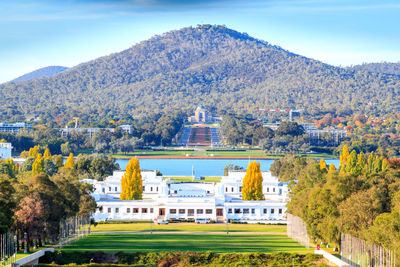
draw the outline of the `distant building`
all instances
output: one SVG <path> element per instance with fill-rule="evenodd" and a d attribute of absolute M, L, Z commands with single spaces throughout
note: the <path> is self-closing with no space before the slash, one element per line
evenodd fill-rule
<path fill-rule="evenodd" d="M 0 143 L 0 158 L 3 160 L 9 158 L 11 158 L 12 146 L 12 144 L 10 143 Z"/>
<path fill-rule="evenodd" d="M 25 131 L 30 132 L 32 127 L 31 124 L 23 123 L 15 123 L 11 124 L 7 123 L 0 123 L 0 132 L 5 132 L 17 134 L 22 130 L 27 130 Z"/>
<path fill-rule="evenodd" d="M 220 117 L 216 117 L 210 116 L 206 110 L 201 106 L 198 106 L 196 110 L 195 111 L 195 115 L 188 118 L 188 121 L 191 122 L 206 123 L 210 122 L 221 121 L 221 119 Z"/>
<path fill-rule="evenodd" d="M 98 131 L 103 130 L 109 131 L 110 132 L 114 132 L 116 128 L 69 128 L 68 127 L 60 129 L 61 135 L 63 137 L 67 137 L 70 133 L 74 131 L 79 132 L 86 132 L 89 137 L 92 138 L 93 134 Z M 128 134 L 132 134 L 132 126 L 130 125 L 120 125 L 122 126 L 118 126 L 123 132 L 127 132 Z"/>

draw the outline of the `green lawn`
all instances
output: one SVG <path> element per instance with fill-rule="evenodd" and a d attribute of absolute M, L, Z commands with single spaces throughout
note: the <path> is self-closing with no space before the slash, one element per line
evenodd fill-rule
<path fill-rule="evenodd" d="M 237 235 L 215 234 L 92 234 L 89 236 L 65 246 L 61 250 L 68 251 L 102 251 L 108 253 L 115 253 L 119 251 L 123 251 L 129 253 L 143 251 L 141 252 L 156 251 L 212 251 L 218 253 L 231 253 L 262 252 L 266 253 L 279 252 L 286 252 L 299 253 L 310 252 L 313 250 L 305 248 L 285 235 L 279 235 L 275 234 L 267 235 Z"/>
<path fill-rule="evenodd" d="M 188 157 L 198 156 L 199 157 L 242 157 L 246 158 L 249 157 L 265 157 L 270 159 L 274 159 L 283 157 L 283 154 L 267 154 L 262 150 L 256 150 L 234 151 L 209 151 L 203 150 L 195 151 L 187 150 L 189 151 L 175 150 L 162 150 L 160 151 L 137 151 L 133 153 L 125 154 L 114 154 L 113 157 L 120 158 L 129 158 L 135 156 L 172 156 L 170 157 L 177 156 L 184 156 L 188 155 Z M 336 158 L 330 154 L 321 154 L 299 154 L 299 156 L 310 158 Z"/>
<path fill-rule="evenodd" d="M 180 232 L 184 231 L 197 232 L 226 232 L 226 224 L 194 224 L 196 223 L 178 224 L 173 223 L 166 225 L 161 225 L 146 223 L 133 223 L 131 224 L 128 223 L 124 224 L 99 224 L 95 227 L 91 228 L 93 232 L 103 232 L 107 231 L 114 232 L 127 232 L 146 231 L 150 231 L 151 226 L 154 231 L 163 231 Z M 281 233 L 286 233 L 286 225 L 275 225 L 241 224 L 229 224 L 229 232 L 258 232 Z"/>
<path fill-rule="evenodd" d="M 171 182 L 208 182 L 217 183 L 221 181 L 222 177 L 220 176 L 215 176 L 217 177 L 211 176 L 207 176 L 202 180 L 193 180 L 193 177 L 191 176 L 183 176 L 177 177 L 167 176 L 162 177 L 165 179 L 170 179 Z"/>

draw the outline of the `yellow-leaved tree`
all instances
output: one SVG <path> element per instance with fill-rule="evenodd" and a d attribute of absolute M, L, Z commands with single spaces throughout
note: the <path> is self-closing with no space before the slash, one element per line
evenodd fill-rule
<path fill-rule="evenodd" d="M 327 165 L 324 159 L 320 159 L 319 163 L 320 165 L 320 170 L 325 172 L 326 170 L 327 172 Z"/>
<path fill-rule="evenodd" d="M 66 161 L 64 165 L 64 167 L 68 168 L 72 168 L 70 169 L 74 168 L 74 158 L 73 153 L 70 153 L 69 156 Z"/>
<path fill-rule="evenodd" d="M 263 179 L 262 174 L 260 168 L 260 164 L 255 161 L 251 162 L 250 162 L 247 168 L 246 174 L 243 180 L 242 193 L 242 199 L 245 200 L 263 200 L 264 196 L 262 190 L 262 185 Z"/>
<path fill-rule="evenodd" d="M 29 149 L 28 156 L 31 157 L 36 158 L 39 153 L 39 148 L 38 146 L 34 146 L 34 147 Z"/>
<path fill-rule="evenodd" d="M 43 155 L 43 159 L 51 159 L 51 157 L 52 157 L 49 149 L 47 147 L 46 150 L 45 150 Z"/>
<path fill-rule="evenodd" d="M 32 165 L 32 174 L 37 175 L 41 173 L 44 173 L 44 159 L 40 153 L 36 156 L 35 160 Z"/>
<path fill-rule="evenodd" d="M 121 189 L 120 200 L 141 200 L 142 198 L 143 189 L 142 185 L 143 183 L 138 159 L 132 157 L 126 167 L 126 171 L 122 177 L 121 184 Z"/>

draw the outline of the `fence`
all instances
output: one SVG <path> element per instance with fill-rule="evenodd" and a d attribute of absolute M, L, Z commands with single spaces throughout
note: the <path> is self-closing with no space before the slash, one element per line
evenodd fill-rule
<path fill-rule="evenodd" d="M 342 260 L 346 262 L 351 266 L 382 267 L 395 267 L 396 265 L 395 252 L 384 248 L 375 244 L 369 243 L 361 239 L 352 236 L 347 234 L 341 234 L 341 252 Z"/>
<path fill-rule="evenodd" d="M 311 247 L 310 246 L 310 240 L 307 233 L 306 225 L 301 218 L 288 213 L 286 213 L 287 219 L 287 236 L 298 242 L 307 248 Z"/>
<path fill-rule="evenodd" d="M 0 234 L 0 265 L 1 267 L 5 267 L 12 266 L 12 265 L 16 260 L 17 247 L 16 244 L 16 235 L 15 237 L 13 233 L 8 233 L 4 234 Z"/>
<path fill-rule="evenodd" d="M 90 234 L 90 217 L 88 216 L 75 216 L 77 217 L 72 217 L 67 219 L 60 222 L 60 234 L 59 238 L 60 242 L 59 244 L 62 245 L 66 244 L 71 241 L 76 240 L 77 240 Z"/>

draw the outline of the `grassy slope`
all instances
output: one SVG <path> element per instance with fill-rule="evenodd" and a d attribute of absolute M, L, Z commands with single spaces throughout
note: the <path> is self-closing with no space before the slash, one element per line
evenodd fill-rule
<path fill-rule="evenodd" d="M 279 158 L 283 157 L 283 155 L 277 155 L 267 154 L 261 150 L 234 151 L 204 151 L 206 150 L 199 151 L 165 150 L 160 151 L 137 151 L 133 153 L 125 154 L 116 154 L 112 157 L 121 158 L 129 158 L 133 156 L 151 156 L 158 157 L 156 156 L 185 157 L 187 154 L 189 158 L 195 156 L 202 157 L 246 157 L 244 158 L 251 157 L 264 157 L 272 159 Z M 300 154 L 301 156 L 313 158 L 335 158 L 332 154 Z"/>
<path fill-rule="evenodd" d="M 166 231 L 177 232 L 181 231 L 204 232 L 226 232 L 226 224 L 180 224 L 158 225 L 152 224 L 152 226 L 148 223 L 136 223 L 132 224 L 126 223 L 128 224 L 100 224 L 93 228 L 92 229 L 93 232 L 116 231 L 122 231 L 120 232 L 129 231 L 150 231 L 150 227 L 155 231 Z M 281 233 L 286 233 L 286 225 L 257 225 L 243 224 L 229 224 L 229 231 L 234 232 L 258 232 Z"/>
<path fill-rule="evenodd" d="M 229 253 L 234 252 L 238 253 L 253 252 L 262 252 L 267 253 L 278 252 L 294 252 L 299 253 L 310 252 L 312 249 L 306 249 L 296 242 L 283 235 L 237 235 L 215 234 L 181 234 L 177 235 L 171 234 L 93 234 L 87 237 L 63 247 L 64 251 L 102 251 L 108 253 L 114 253 L 120 251 L 128 252 L 149 251 L 212 251 L 218 253 Z"/>

